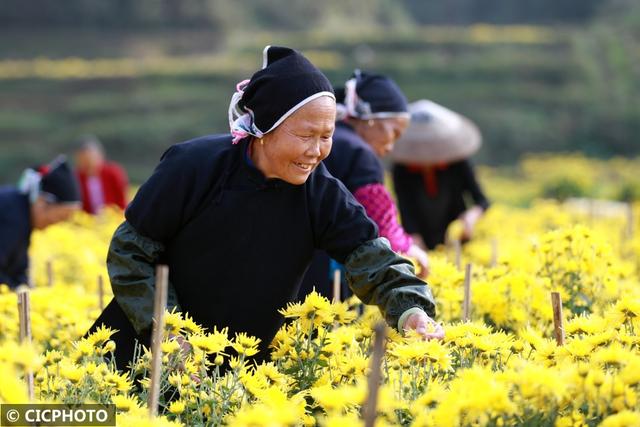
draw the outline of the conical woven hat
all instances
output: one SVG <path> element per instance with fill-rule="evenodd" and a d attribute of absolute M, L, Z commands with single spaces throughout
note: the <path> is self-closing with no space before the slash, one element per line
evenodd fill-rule
<path fill-rule="evenodd" d="M 396 162 L 401 163 L 426 165 L 440 163 L 448 163 L 466 158 L 475 153 L 481 147 L 481 135 L 476 125 L 468 119 L 455 112 L 429 100 L 421 100 L 410 104 L 411 122 L 407 130 L 396 143 L 391 154 L 391 159 Z"/>

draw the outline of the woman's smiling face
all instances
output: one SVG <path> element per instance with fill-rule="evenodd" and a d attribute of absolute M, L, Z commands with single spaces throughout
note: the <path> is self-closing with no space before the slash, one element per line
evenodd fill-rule
<path fill-rule="evenodd" d="M 276 129 L 262 138 L 262 143 L 254 139 L 251 159 L 267 178 L 278 178 L 286 182 L 296 185 L 304 184 L 313 170 L 329 155 L 332 144 L 332 137 L 335 127 L 336 105 L 334 99 L 328 96 L 322 96 L 305 105 L 295 112 L 281 123 Z"/>

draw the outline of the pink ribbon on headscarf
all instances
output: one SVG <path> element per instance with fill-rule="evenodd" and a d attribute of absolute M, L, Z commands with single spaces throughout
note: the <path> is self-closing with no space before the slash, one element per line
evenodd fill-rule
<path fill-rule="evenodd" d="M 232 136 L 232 144 L 236 144 L 241 140 L 251 134 L 250 132 L 252 127 L 252 118 L 250 114 L 241 112 L 238 108 L 238 104 L 244 94 L 244 90 L 250 81 L 248 78 L 236 84 L 236 91 L 233 95 L 229 106 L 228 115 L 230 128 L 230 132 Z"/>
<path fill-rule="evenodd" d="M 242 81 L 237 83 L 236 88 L 236 92 L 240 92 L 242 95 L 244 92 L 244 90 L 250 81 L 250 79 L 246 79 Z"/>

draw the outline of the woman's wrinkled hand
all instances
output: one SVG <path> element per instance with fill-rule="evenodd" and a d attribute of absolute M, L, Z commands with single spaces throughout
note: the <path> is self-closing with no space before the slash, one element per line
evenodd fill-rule
<path fill-rule="evenodd" d="M 180 346 L 182 355 L 186 355 L 192 353 L 192 346 L 183 336 L 170 334 L 168 339 L 177 341 Z M 192 374 L 191 373 L 190 377 L 193 382 L 199 385 L 201 381 L 198 375 Z M 184 372 L 186 369 L 182 360 L 180 363 L 180 370 Z"/>
<path fill-rule="evenodd" d="M 483 213 L 483 209 L 478 206 L 474 206 L 463 213 L 460 217 L 463 224 L 463 230 L 461 238 L 463 241 L 467 241 L 472 238 L 474 229 L 477 222 Z"/>
<path fill-rule="evenodd" d="M 415 233 L 410 235 L 415 245 L 416 245 L 421 249 L 425 251 L 427 250 L 427 247 L 421 234 Z"/>
<path fill-rule="evenodd" d="M 409 316 L 402 327 L 403 331 L 414 330 L 425 339 L 429 340 L 434 339 L 440 340 L 444 339 L 445 333 L 442 325 L 436 322 L 423 312 L 417 312 L 419 313 L 414 313 Z"/>

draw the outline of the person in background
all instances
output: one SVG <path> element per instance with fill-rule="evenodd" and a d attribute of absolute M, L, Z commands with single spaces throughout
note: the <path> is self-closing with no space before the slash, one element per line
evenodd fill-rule
<path fill-rule="evenodd" d="M 381 159 L 391 151 L 396 140 L 403 134 L 409 123 L 410 117 L 406 98 L 395 82 L 386 76 L 367 73 L 356 70 L 344 87 L 336 90 L 338 109 L 336 128 L 333 138 L 333 146 L 330 154 L 323 162 L 329 172 L 344 184 L 358 202 L 362 204 L 367 214 L 378 226 L 380 236 L 388 239 L 394 251 L 413 258 L 420 264 L 422 277 L 426 279 L 429 269 L 427 254 L 413 242 L 411 237 L 400 224 L 394 200 L 384 184 L 385 172 Z M 331 271 L 336 265 L 325 252 L 317 251 L 312 265 L 306 275 L 298 299 L 302 299 L 314 289 L 327 297 L 332 297 Z M 341 295 L 343 299 L 350 295 L 350 290 L 342 283 Z"/>
<path fill-rule="evenodd" d="M 327 78 L 299 52 L 285 47 L 267 46 L 263 53 L 263 67 L 249 79 L 238 83 L 228 109 L 231 134 L 204 136 L 169 147 L 151 177 L 142 185 L 125 212 L 125 220 L 114 233 L 107 257 L 107 265 L 114 297 L 90 330 L 103 325 L 119 330 L 114 335 L 116 365 L 124 370 L 133 357 L 136 340 L 148 344 L 152 327 L 155 264 L 166 263 L 169 269 L 168 306 L 190 314 L 195 322 L 208 329 L 227 327 L 231 335 L 242 332 L 260 339 L 258 359 L 268 357 L 268 346 L 285 320 L 278 311 L 294 300 L 315 249 L 323 249 L 345 265 L 350 286 L 364 303 L 377 305 L 388 323 L 399 330 L 412 329 L 427 339 L 442 339 L 445 331 L 434 322 L 435 303 L 429 287 L 414 275 L 411 263 L 394 252 L 385 239 L 378 237 L 377 228 L 346 188 L 328 173 L 322 162 L 331 149 L 336 113 L 335 95 Z"/>
<path fill-rule="evenodd" d="M 477 221 L 489 207 L 489 203 L 477 180 L 472 166 L 468 158 L 478 150 L 481 144 L 481 136 L 476 126 L 466 118 L 440 105 L 428 100 L 421 100 L 410 104 L 411 123 L 406 133 L 400 138 L 391 155 L 394 162 L 393 171 L 394 186 L 398 200 L 401 217 L 406 230 L 412 234 L 414 240 L 426 248 L 431 249 L 446 242 L 446 232 L 449 224 L 457 219 L 461 220 L 463 227 L 462 235 L 450 237 L 465 242 L 471 238 Z"/>
<path fill-rule="evenodd" d="M 80 194 L 77 181 L 63 156 L 58 156 L 51 164 L 25 170 L 18 186 L 0 186 L 0 284 L 7 284 L 11 289 L 28 282 L 28 251 L 32 229 L 43 229 L 53 224 L 69 219 L 74 212 L 80 209 Z"/>
<path fill-rule="evenodd" d="M 117 164 L 106 160 L 103 146 L 95 136 L 88 135 L 81 138 L 75 153 L 76 174 L 80 185 L 82 196 L 82 209 L 91 214 L 98 214 L 104 206 L 114 205 L 124 210 L 127 204 L 128 178 L 123 168 Z"/>

